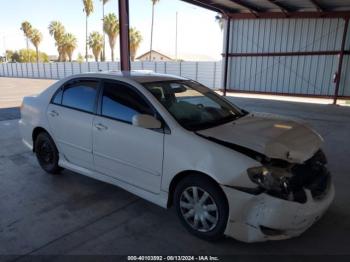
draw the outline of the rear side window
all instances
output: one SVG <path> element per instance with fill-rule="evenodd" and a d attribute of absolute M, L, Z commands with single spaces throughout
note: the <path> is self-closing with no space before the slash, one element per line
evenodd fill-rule
<path fill-rule="evenodd" d="M 128 123 L 132 123 L 132 119 L 134 115 L 139 114 L 145 114 L 154 115 L 153 111 L 143 97 L 137 92 L 131 88 L 126 85 L 116 82 L 104 82 L 104 89 L 102 99 L 102 105 L 101 114 L 104 116 Z"/>
<path fill-rule="evenodd" d="M 62 101 L 63 90 L 61 87 L 57 92 L 52 99 L 52 103 L 55 104 L 60 105 Z"/>
<path fill-rule="evenodd" d="M 87 112 L 92 113 L 94 110 L 96 98 L 98 86 L 98 81 L 92 81 L 83 80 L 67 85 L 64 90 L 62 98 L 62 105 L 75 109 L 81 110 Z"/>

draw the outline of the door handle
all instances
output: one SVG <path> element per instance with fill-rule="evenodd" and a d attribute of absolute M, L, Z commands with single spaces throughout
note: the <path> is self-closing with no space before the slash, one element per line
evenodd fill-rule
<path fill-rule="evenodd" d="M 49 112 L 49 114 L 52 118 L 53 117 L 59 116 L 59 113 L 55 110 L 53 110 Z"/>
<path fill-rule="evenodd" d="M 99 130 L 100 131 L 109 129 L 108 128 L 108 127 L 100 123 L 96 124 L 95 123 L 95 128 Z"/>

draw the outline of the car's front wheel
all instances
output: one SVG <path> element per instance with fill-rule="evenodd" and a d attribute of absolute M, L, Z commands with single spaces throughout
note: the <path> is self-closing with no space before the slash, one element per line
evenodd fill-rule
<path fill-rule="evenodd" d="M 35 140 L 35 145 L 34 143 L 36 156 L 41 167 L 47 172 L 51 174 L 58 174 L 61 170 L 61 169 L 58 165 L 59 158 L 59 154 L 56 146 L 54 142 L 48 133 L 44 132 L 43 132 L 39 134 Z"/>
<path fill-rule="evenodd" d="M 205 176 L 197 175 L 191 175 L 180 181 L 175 190 L 174 197 L 175 206 L 179 217 L 183 225 L 193 234 L 201 238 L 208 240 L 216 240 L 223 236 L 227 224 L 228 214 L 228 203 L 225 195 L 219 186 L 213 181 Z"/>

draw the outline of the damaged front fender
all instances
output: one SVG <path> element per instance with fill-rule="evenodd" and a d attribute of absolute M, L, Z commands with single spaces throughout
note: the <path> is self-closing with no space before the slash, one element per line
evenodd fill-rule
<path fill-rule="evenodd" d="M 229 218 L 225 232 L 225 234 L 238 240 L 245 242 L 251 242 L 286 239 L 298 236 L 306 230 L 320 218 L 328 208 L 334 199 L 334 186 L 331 184 L 325 197 L 321 200 L 315 200 L 309 190 L 305 190 L 307 197 L 307 201 L 303 204 L 273 197 L 265 193 L 254 195 L 237 190 L 229 187 L 221 186 L 227 196 L 229 204 Z"/>

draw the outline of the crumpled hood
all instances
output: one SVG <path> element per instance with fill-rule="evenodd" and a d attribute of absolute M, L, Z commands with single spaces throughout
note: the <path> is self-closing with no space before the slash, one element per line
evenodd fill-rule
<path fill-rule="evenodd" d="M 320 147 L 323 142 L 322 137 L 309 127 L 304 124 L 300 121 L 271 114 L 263 113 L 252 113 L 244 117 L 223 125 L 208 129 L 196 132 L 201 135 L 237 145 L 256 151 L 270 158 L 282 159 L 292 163 L 302 163 L 313 156 Z"/>

